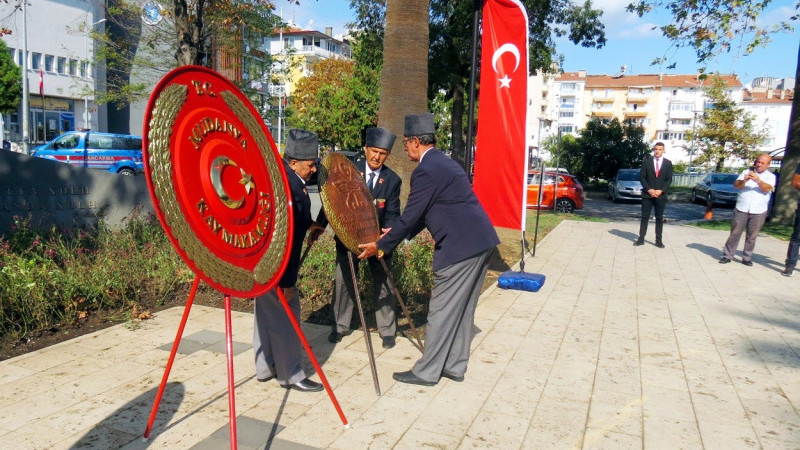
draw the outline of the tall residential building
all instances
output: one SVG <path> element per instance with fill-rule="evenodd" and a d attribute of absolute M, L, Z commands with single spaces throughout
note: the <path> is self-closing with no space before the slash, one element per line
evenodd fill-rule
<path fill-rule="evenodd" d="M 685 133 L 695 126 L 707 102 L 703 86 L 706 81 L 695 75 L 670 75 L 658 74 L 626 75 L 624 66 L 618 75 L 589 75 L 585 71 L 565 72 L 556 78 L 553 93 L 553 102 L 558 105 L 557 130 L 575 135 L 593 118 L 615 118 L 622 122 L 630 121 L 643 127 L 647 139 L 652 142 L 661 141 L 665 143 L 667 156 L 674 161 L 689 161 L 692 156 L 692 146 Z M 738 104 L 742 99 L 742 85 L 735 75 L 722 75 L 732 97 Z"/>
<path fill-rule="evenodd" d="M 793 91 L 788 89 L 776 89 L 760 87 L 755 87 L 744 90 L 741 107 L 753 116 L 755 127 L 763 131 L 767 137 L 757 150 L 767 152 L 778 159 L 782 159 L 787 141 L 793 97 Z M 783 85 L 780 81 L 777 85 Z"/>
<path fill-rule="evenodd" d="M 104 68 L 93 66 L 94 42 L 91 37 L 91 31 L 102 32 L 105 26 L 105 20 L 102 15 L 102 3 L 90 0 L 38 0 L 27 5 L 26 34 L 23 25 L 22 9 L 15 8 L 17 2 L 0 2 L 0 28 L 8 28 L 12 33 L 1 38 L 9 48 L 14 61 L 22 68 L 23 80 L 27 80 L 29 88 L 29 124 L 31 146 L 43 143 L 66 131 L 83 128 L 107 131 L 107 108 L 95 102 L 94 93 L 101 89 L 105 74 Z M 23 139 L 22 104 L 16 112 L 2 116 L 0 121 L 5 139 L 20 147 Z M 22 50 L 27 44 L 27 56 Z"/>

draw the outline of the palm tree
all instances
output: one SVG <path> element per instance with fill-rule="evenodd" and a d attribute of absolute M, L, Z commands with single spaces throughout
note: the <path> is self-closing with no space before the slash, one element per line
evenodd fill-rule
<path fill-rule="evenodd" d="M 419 114 L 427 111 L 429 28 L 429 0 L 386 0 L 386 18 L 380 100 L 380 104 L 378 116 L 379 126 L 386 128 L 401 136 L 404 128 L 404 118 L 406 114 Z M 401 196 L 401 201 L 404 205 L 408 195 L 410 175 L 416 164 L 408 160 L 405 154 L 402 139 L 397 139 L 387 164 L 399 174 L 403 181 Z"/>

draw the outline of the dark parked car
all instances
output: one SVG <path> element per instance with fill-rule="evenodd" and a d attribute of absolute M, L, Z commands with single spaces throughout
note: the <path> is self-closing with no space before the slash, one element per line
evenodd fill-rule
<path fill-rule="evenodd" d="M 738 191 L 734 188 L 733 184 L 739 176 L 735 173 L 708 173 L 701 181 L 697 182 L 692 191 L 691 202 L 720 203 L 732 205 L 736 203 L 738 196 Z"/>
<path fill-rule="evenodd" d="M 616 177 L 609 182 L 608 189 L 608 198 L 614 202 L 622 200 L 637 200 L 641 201 L 642 186 L 640 180 L 640 169 L 620 169 L 617 173 Z"/>

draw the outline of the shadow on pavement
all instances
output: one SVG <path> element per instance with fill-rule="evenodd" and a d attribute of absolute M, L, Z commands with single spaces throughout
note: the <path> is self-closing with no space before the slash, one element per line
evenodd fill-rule
<path fill-rule="evenodd" d="M 621 230 L 617 229 L 613 229 L 609 230 L 610 235 L 611 234 L 619 237 L 623 239 L 630 240 L 631 242 L 635 241 L 638 237 L 638 234 L 631 232 Z"/>
<path fill-rule="evenodd" d="M 137 397 L 115 411 L 100 422 L 69 448 L 74 449 L 80 449 L 93 448 L 98 449 L 119 448 L 143 436 L 158 387 L 158 385 Z M 171 420 L 184 398 L 185 394 L 185 389 L 182 383 L 173 382 L 166 385 L 150 437 Z M 142 442 L 141 448 L 148 448 L 152 441 Z"/>

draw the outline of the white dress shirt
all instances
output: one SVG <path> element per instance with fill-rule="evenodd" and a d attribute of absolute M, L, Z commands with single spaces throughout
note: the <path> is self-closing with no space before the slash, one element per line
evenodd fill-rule
<path fill-rule="evenodd" d="M 739 192 L 736 205 L 736 209 L 742 212 L 753 214 L 761 214 L 767 211 L 769 201 L 772 190 L 776 184 L 775 176 L 770 170 L 766 170 L 758 175 L 761 181 L 773 187 L 769 192 L 765 192 L 760 189 L 759 184 L 753 180 L 747 180 L 744 186 Z M 738 181 L 744 180 L 749 171 L 749 168 L 741 173 L 737 180 Z"/>

